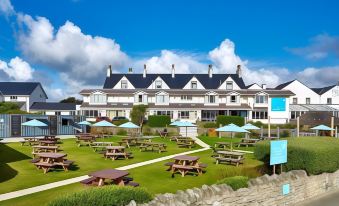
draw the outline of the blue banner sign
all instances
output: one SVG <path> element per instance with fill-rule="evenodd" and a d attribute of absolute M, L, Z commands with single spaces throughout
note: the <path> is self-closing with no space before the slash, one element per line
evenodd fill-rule
<path fill-rule="evenodd" d="M 282 97 L 274 97 L 276 98 L 271 98 L 271 111 L 286 111 L 286 98 Z"/>
<path fill-rule="evenodd" d="M 282 187 L 282 194 L 284 195 L 288 195 L 290 192 L 290 184 L 284 184 Z"/>
<path fill-rule="evenodd" d="M 271 141 L 270 144 L 270 165 L 273 165 L 285 163 L 287 162 L 287 140 L 281 140 L 277 141 Z"/>

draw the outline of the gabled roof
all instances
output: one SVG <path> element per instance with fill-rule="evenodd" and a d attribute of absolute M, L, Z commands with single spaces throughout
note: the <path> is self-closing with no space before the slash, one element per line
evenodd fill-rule
<path fill-rule="evenodd" d="M 275 87 L 275 89 L 279 89 L 279 90 L 284 88 L 290 84 L 291 83 L 297 80 L 291 80 L 293 81 L 286 82 L 279 85 Z"/>
<path fill-rule="evenodd" d="M 332 85 L 330 86 L 329 86 L 321 88 L 311 88 L 313 91 L 320 95 L 324 94 L 325 93 L 336 86 L 338 85 Z"/>
<path fill-rule="evenodd" d="M 182 89 L 194 76 L 198 79 L 206 89 L 217 89 L 220 85 L 222 83 L 230 76 L 240 88 L 244 89 L 245 85 L 243 79 L 236 74 L 214 74 L 210 79 L 208 74 L 175 74 L 175 78 L 172 78 L 171 74 L 147 74 L 145 79 L 142 74 L 117 74 L 113 73 L 110 77 L 106 77 L 106 79 L 103 88 L 106 89 L 110 89 L 114 87 L 120 80 L 124 75 L 128 79 L 135 88 L 148 88 L 151 84 L 158 76 L 162 78 L 171 89 Z"/>
<path fill-rule="evenodd" d="M 76 104 L 74 103 L 66 103 L 48 102 L 35 102 L 31 105 L 30 109 L 33 110 L 54 110 L 58 111 L 58 110 L 62 111 L 69 110 L 76 110 Z"/>
<path fill-rule="evenodd" d="M 46 96 L 46 98 L 48 98 L 43 88 L 39 82 L 0 82 L 0 95 L 29 95 L 36 89 L 39 85 Z"/>

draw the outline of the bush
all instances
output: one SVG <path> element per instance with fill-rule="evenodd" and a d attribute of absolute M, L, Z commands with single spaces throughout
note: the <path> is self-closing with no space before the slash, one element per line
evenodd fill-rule
<path fill-rule="evenodd" d="M 218 126 L 218 128 L 220 124 L 224 126 L 225 125 L 232 123 L 237 125 L 239 126 L 243 126 L 244 124 L 244 118 L 239 116 L 232 116 L 218 115 L 217 118 L 216 122 Z"/>
<path fill-rule="evenodd" d="M 218 128 L 218 127 L 217 123 L 213 122 L 207 122 L 209 123 L 204 123 L 203 126 L 205 128 Z"/>
<path fill-rule="evenodd" d="M 215 184 L 226 184 L 230 186 L 233 190 L 237 190 L 241 188 L 247 188 L 248 186 L 248 182 L 249 178 L 245 176 L 236 176 L 232 177 L 228 177 L 220 180 Z"/>
<path fill-rule="evenodd" d="M 151 129 L 148 125 L 144 125 L 142 129 L 143 135 L 150 136 L 148 135 L 153 135 Z"/>
<path fill-rule="evenodd" d="M 151 127 L 165 127 L 171 124 L 171 121 L 170 116 L 162 115 L 153 115 L 148 117 L 148 125 Z"/>
<path fill-rule="evenodd" d="M 339 169 L 339 139 L 328 137 L 301 137 L 297 138 L 289 138 L 288 143 L 288 159 L 287 163 L 283 165 L 285 171 L 296 170 L 305 170 L 309 174 L 315 175 L 326 172 L 333 172 Z M 257 143 L 255 149 L 254 154 L 257 159 L 263 161 L 267 167 L 269 167 L 270 145 L 269 141 L 262 141 L 264 142 Z"/>
<path fill-rule="evenodd" d="M 149 192 L 142 188 L 125 187 L 117 186 L 105 186 L 102 187 L 87 189 L 83 191 L 74 193 L 69 195 L 63 196 L 52 201 L 47 205 L 52 206 L 75 206 L 79 205 L 84 206 L 116 206 L 127 205 L 131 200 L 135 200 L 138 203 L 144 203 L 148 202 L 152 200 L 152 196 Z"/>
<path fill-rule="evenodd" d="M 283 130 L 280 135 L 280 137 L 284 138 L 289 137 L 290 137 L 291 133 L 290 135 L 290 131 L 286 130 Z"/>
<path fill-rule="evenodd" d="M 117 132 L 117 135 L 126 136 L 127 135 L 127 131 L 123 129 L 119 129 Z"/>
<path fill-rule="evenodd" d="M 112 121 L 113 124 L 117 126 L 118 126 L 127 122 L 129 122 L 129 120 L 127 119 L 123 119 L 119 120 L 116 120 Z"/>

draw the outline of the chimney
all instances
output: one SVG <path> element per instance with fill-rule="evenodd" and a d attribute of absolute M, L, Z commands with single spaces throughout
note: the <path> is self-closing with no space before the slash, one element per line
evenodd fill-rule
<path fill-rule="evenodd" d="M 240 79 L 241 77 L 242 79 L 242 74 L 241 65 L 237 65 L 237 68 L 236 73 Z"/>
<path fill-rule="evenodd" d="M 175 66 L 176 65 L 172 64 L 172 78 L 175 78 Z"/>
<path fill-rule="evenodd" d="M 266 84 L 262 84 L 262 89 L 264 90 L 268 89 L 267 88 Z"/>
<path fill-rule="evenodd" d="M 131 74 L 133 73 L 133 69 L 131 68 L 132 67 L 128 68 L 128 73 Z"/>
<path fill-rule="evenodd" d="M 146 64 L 144 64 L 143 77 L 144 78 L 146 78 L 147 68 L 146 69 Z"/>
<path fill-rule="evenodd" d="M 208 71 L 209 78 L 212 78 L 213 74 L 213 69 L 211 64 L 209 64 L 208 68 L 209 66 Z"/>
<path fill-rule="evenodd" d="M 108 64 L 107 71 L 107 77 L 110 77 L 112 72 L 112 68 L 111 67 L 113 66 L 109 65 Z"/>

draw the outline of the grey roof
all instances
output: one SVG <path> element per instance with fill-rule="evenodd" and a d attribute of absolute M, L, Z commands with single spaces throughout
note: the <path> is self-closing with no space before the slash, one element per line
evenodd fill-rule
<path fill-rule="evenodd" d="M 294 105 L 292 105 L 294 104 L 290 105 L 290 111 L 339 111 L 339 110 L 333 107 L 327 105 L 311 104 Z"/>
<path fill-rule="evenodd" d="M 29 95 L 34 91 L 36 87 L 40 86 L 46 97 L 47 99 L 47 95 L 45 92 L 43 88 L 39 82 L 0 82 L 0 95 Z"/>
<path fill-rule="evenodd" d="M 118 96 L 122 96 L 128 94 L 132 94 L 137 92 L 142 91 L 148 94 L 154 94 L 158 92 L 162 91 L 166 92 L 171 95 L 204 95 L 209 92 L 212 91 L 220 95 L 226 95 L 232 92 L 236 92 L 240 94 L 241 95 L 254 95 L 260 92 L 264 92 L 272 96 L 292 96 L 295 94 L 288 90 L 252 90 L 248 89 L 238 90 L 202 90 L 180 89 L 163 89 L 165 90 L 159 89 L 85 89 L 80 92 L 80 94 L 90 94 L 95 91 L 101 91 L 107 94 L 115 95 Z"/>
<path fill-rule="evenodd" d="M 324 94 L 325 93 L 336 86 L 338 85 L 332 85 L 330 86 L 319 88 L 311 88 L 313 91 L 320 95 Z"/>
<path fill-rule="evenodd" d="M 291 83 L 295 81 L 296 80 L 291 80 L 293 81 L 289 81 L 281 84 L 275 87 L 275 89 L 279 89 L 280 90 L 284 88 Z"/>
<path fill-rule="evenodd" d="M 147 74 L 145 79 L 142 74 L 117 74 L 113 73 L 110 77 L 106 77 L 106 79 L 103 88 L 106 89 L 110 89 L 114 87 L 121 79 L 124 75 L 131 83 L 135 88 L 148 88 L 157 77 L 161 77 L 166 84 L 172 89 L 181 89 L 195 76 L 203 86 L 207 89 L 216 89 L 230 76 L 241 89 L 246 88 L 243 79 L 236 74 L 214 74 L 210 79 L 208 74 L 175 74 L 175 78 L 172 78 L 171 74 Z"/>
<path fill-rule="evenodd" d="M 76 110 L 76 104 L 74 103 L 66 103 L 48 102 L 36 102 L 32 104 L 30 108 L 32 110 L 53 110 L 58 111 L 58 110 L 62 111 L 69 110 Z"/>

